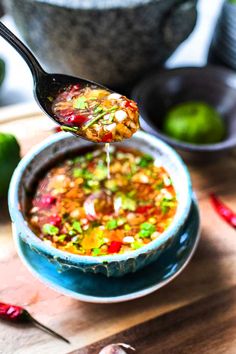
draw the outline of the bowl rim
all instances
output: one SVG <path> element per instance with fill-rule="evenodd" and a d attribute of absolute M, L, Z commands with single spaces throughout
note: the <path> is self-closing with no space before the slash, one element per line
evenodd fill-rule
<path fill-rule="evenodd" d="M 81 10 L 93 10 L 97 11 L 102 10 L 119 9 L 122 8 L 124 9 L 128 7 L 129 8 L 134 8 L 146 5 L 150 3 L 155 3 L 164 2 L 164 0 L 129 0 L 129 3 L 127 7 L 127 1 L 121 0 L 95 0 L 97 1 L 89 0 L 70 0 L 70 1 L 69 5 L 67 0 L 36 0 L 36 2 L 57 7 L 70 9 Z"/>
<path fill-rule="evenodd" d="M 12 221 L 19 230 L 19 234 L 25 242 L 30 243 L 31 247 L 46 254 L 63 263 L 63 261 L 69 262 L 75 265 L 84 264 L 93 264 L 93 266 L 106 263 L 125 261 L 128 259 L 136 258 L 140 255 L 150 253 L 157 249 L 178 233 L 178 232 L 185 223 L 188 217 L 190 211 L 192 199 L 192 187 L 190 175 L 186 166 L 178 153 L 165 143 L 154 136 L 142 131 L 138 131 L 133 135 L 138 139 L 148 140 L 150 145 L 156 146 L 167 154 L 172 156 L 174 162 L 182 171 L 185 178 L 183 185 L 186 191 L 186 197 L 182 212 L 177 219 L 174 219 L 170 226 L 162 233 L 160 237 L 139 249 L 130 251 L 123 254 L 119 254 L 100 256 L 87 256 L 74 254 L 60 250 L 44 242 L 36 236 L 29 226 L 22 213 L 19 209 L 19 202 L 18 193 L 22 175 L 30 162 L 40 153 L 46 148 L 61 140 L 67 139 L 73 136 L 69 133 L 60 132 L 53 135 L 44 140 L 31 149 L 22 159 L 15 170 L 12 177 L 10 184 L 8 196 L 8 203 L 10 216 Z"/>
<path fill-rule="evenodd" d="M 158 70 L 147 76 L 136 85 L 132 91 L 131 96 L 140 106 L 142 99 L 141 92 L 145 91 L 150 86 L 150 82 L 152 82 L 154 77 L 165 75 L 169 77 L 176 75 L 180 75 L 184 73 L 188 73 L 190 74 L 200 72 L 204 73 L 217 72 L 222 76 L 223 74 L 227 80 L 227 85 L 236 90 L 236 73 L 232 70 L 220 66 L 214 65 L 209 65 L 205 66 L 194 66 L 171 68 L 167 68 Z M 141 107 L 142 128 L 149 133 L 154 135 L 168 144 L 176 148 L 179 148 L 186 151 L 199 152 L 217 152 L 229 150 L 236 146 L 236 136 L 227 141 L 227 139 L 215 144 L 195 144 L 179 141 L 166 135 L 156 128 L 142 108 Z M 236 111 L 235 116 L 236 118 Z"/>

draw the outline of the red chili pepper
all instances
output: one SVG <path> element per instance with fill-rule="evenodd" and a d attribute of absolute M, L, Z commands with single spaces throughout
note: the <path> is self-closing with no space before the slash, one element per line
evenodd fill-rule
<path fill-rule="evenodd" d="M 66 122 L 67 124 L 71 124 L 73 126 L 77 126 L 79 127 L 85 123 L 89 120 L 87 116 L 78 114 L 72 114 L 66 117 Z"/>
<path fill-rule="evenodd" d="M 56 214 L 57 215 L 51 215 L 49 218 L 49 223 L 54 226 L 56 227 L 60 227 L 61 225 L 61 221 L 62 221 L 60 216 Z"/>
<path fill-rule="evenodd" d="M 148 212 L 152 207 L 153 209 L 153 206 L 151 205 L 143 205 L 145 206 L 140 206 L 136 209 L 136 213 L 144 214 Z"/>
<path fill-rule="evenodd" d="M 108 132 L 110 133 L 107 133 L 102 137 L 101 142 L 107 143 L 112 141 L 113 137 L 112 132 Z"/>
<path fill-rule="evenodd" d="M 80 90 L 81 87 L 80 84 L 74 84 L 76 85 L 72 85 L 70 89 L 70 92 L 76 91 Z"/>
<path fill-rule="evenodd" d="M 54 128 L 54 131 L 57 133 L 62 131 L 61 127 L 59 126 L 58 126 Z"/>
<path fill-rule="evenodd" d="M 28 311 L 23 308 L 19 306 L 9 304 L 1 303 L 0 304 L 0 319 L 5 320 L 16 323 L 31 323 L 39 328 L 44 331 L 49 333 L 54 336 L 68 343 L 70 343 L 67 339 L 55 332 L 50 329 L 39 322 L 30 315 Z"/>
<path fill-rule="evenodd" d="M 137 106 L 135 102 L 131 100 L 127 100 L 126 102 L 125 100 L 125 107 L 129 108 L 133 110 L 137 110 Z"/>
<path fill-rule="evenodd" d="M 116 241 L 112 241 L 108 248 L 108 252 L 109 254 L 118 253 L 120 251 L 122 244 L 122 242 Z"/>
<path fill-rule="evenodd" d="M 220 216 L 229 224 L 233 227 L 236 228 L 236 213 L 222 202 L 218 197 L 213 194 L 211 194 L 210 197 L 212 203 L 215 209 Z"/>

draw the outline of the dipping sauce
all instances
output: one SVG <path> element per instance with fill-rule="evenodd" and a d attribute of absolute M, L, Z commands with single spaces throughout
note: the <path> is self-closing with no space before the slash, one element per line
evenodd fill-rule
<path fill-rule="evenodd" d="M 119 141 L 130 138 L 139 128 L 139 114 L 137 106 L 135 102 L 117 93 L 113 93 L 108 90 L 99 88 L 95 85 L 91 86 L 69 85 L 63 92 L 59 92 L 54 100 L 52 98 L 52 110 L 56 120 L 64 125 L 64 130 L 72 132 L 88 140 L 95 142 L 102 142 L 106 143 Z"/>
<path fill-rule="evenodd" d="M 110 179 L 107 178 L 106 152 L 101 148 L 96 147 L 92 150 L 86 150 L 73 159 L 67 160 L 51 169 L 40 182 L 29 207 L 28 218 L 29 225 L 36 235 L 45 242 L 61 250 L 81 255 L 100 256 L 111 254 L 122 254 L 140 248 L 158 238 L 166 230 L 173 220 L 178 204 L 175 191 L 170 177 L 163 167 L 159 166 L 152 156 L 130 149 L 119 146 L 110 146 Z"/>

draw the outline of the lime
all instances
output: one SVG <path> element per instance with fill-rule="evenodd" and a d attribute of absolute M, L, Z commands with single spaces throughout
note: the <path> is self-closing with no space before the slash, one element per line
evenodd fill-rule
<path fill-rule="evenodd" d="M 10 134 L 0 133 L 0 196 L 5 196 L 7 193 L 10 180 L 15 168 L 20 160 L 20 147 L 16 139 L 13 135 Z"/>
<path fill-rule="evenodd" d="M 180 141 L 187 142 L 195 144 L 210 144 L 219 142 L 223 140 L 225 136 L 226 132 L 225 124 L 223 120 L 219 114 L 214 108 L 207 104 L 202 102 L 186 102 L 177 105 L 170 109 L 166 116 L 164 120 L 163 127 L 163 132 L 169 136 L 175 139 Z"/>
<path fill-rule="evenodd" d="M 0 85 L 1 85 L 4 79 L 5 75 L 5 63 L 0 57 Z"/>

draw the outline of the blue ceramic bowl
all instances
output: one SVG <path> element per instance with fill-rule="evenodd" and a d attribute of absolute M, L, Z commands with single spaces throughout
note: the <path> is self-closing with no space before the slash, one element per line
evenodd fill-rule
<path fill-rule="evenodd" d="M 67 133 L 62 133 L 56 134 L 37 146 L 23 158 L 15 171 L 11 181 L 9 192 L 9 209 L 12 221 L 17 234 L 20 238 L 30 246 L 33 251 L 52 262 L 58 265 L 58 269 L 66 270 L 74 267 L 84 272 L 102 273 L 108 276 L 122 276 L 127 273 L 134 272 L 155 261 L 160 256 L 162 252 L 174 239 L 182 229 L 189 215 L 190 211 L 192 196 L 192 192 L 191 183 L 188 171 L 183 162 L 174 150 L 164 143 L 155 137 L 143 132 L 138 132 L 129 140 L 122 143 L 123 146 L 131 147 L 152 155 L 156 159 L 156 163 L 163 165 L 170 175 L 177 193 L 178 205 L 176 214 L 172 223 L 164 233 L 159 238 L 145 246 L 137 250 L 120 255 L 102 256 L 98 257 L 74 255 L 64 251 L 59 250 L 41 241 L 32 231 L 29 227 L 25 218 L 25 212 L 27 208 L 27 201 L 34 192 L 36 184 L 45 171 L 64 158 L 79 151 L 81 148 L 91 146 L 93 143 L 74 137 Z"/>

